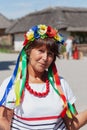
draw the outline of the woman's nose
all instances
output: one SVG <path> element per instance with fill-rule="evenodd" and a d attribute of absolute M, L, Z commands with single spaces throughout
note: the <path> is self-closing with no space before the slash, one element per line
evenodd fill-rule
<path fill-rule="evenodd" d="M 47 56 L 48 58 L 47 53 L 48 52 L 44 52 L 43 57 L 44 60 L 47 60 Z"/>

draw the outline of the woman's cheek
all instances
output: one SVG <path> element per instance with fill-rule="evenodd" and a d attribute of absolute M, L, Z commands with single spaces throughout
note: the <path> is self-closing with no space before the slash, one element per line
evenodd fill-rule
<path fill-rule="evenodd" d="M 48 63 L 50 67 L 50 65 L 53 61 L 53 58 L 49 58 Z"/>

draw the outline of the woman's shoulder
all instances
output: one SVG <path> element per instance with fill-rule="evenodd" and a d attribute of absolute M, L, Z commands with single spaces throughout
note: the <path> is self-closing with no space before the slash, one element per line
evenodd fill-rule
<path fill-rule="evenodd" d="M 9 83 L 11 76 L 10 76 L 5 79 L 3 81 L 0 87 L 0 96 L 1 98 L 4 93 L 6 89 L 8 83 Z"/>
<path fill-rule="evenodd" d="M 3 80 L 1 85 L 0 88 L 3 86 L 5 87 L 9 82 L 11 78 L 11 76 L 8 77 Z"/>
<path fill-rule="evenodd" d="M 15 106 L 13 102 L 14 100 L 15 102 L 15 98 L 14 87 L 12 87 L 12 88 L 7 95 L 6 99 L 3 103 L 4 106 L 8 108 L 13 109 Z M 6 80 L 5 78 L 0 87 L 0 102 L 4 97 L 4 93 L 5 95 L 6 91 L 8 91 L 8 87 L 7 87 L 10 81 L 11 77 L 10 75 L 8 78 L 7 76 Z M 13 103 L 8 103 L 11 102 Z"/>
<path fill-rule="evenodd" d="M 10 76 L 6 78 L 2 81 L 1 87 L 3 84 L 7 84 L 10 80 L 11 76 Z"/>
<path fill-rule="evenodd" d="M 62 84 L 67 83 L 68 85 L 68 83 L 64 77 L 60 76 L 59 75 L 60 81 Z"/>
<path fill-rule="evenodd" d="M 72 105 L 74 103 L 76 99 L 75 95 L 74 95 L 72 90 L 71 87 L 70 88 L 68 81 L 67 83 L 67 79 L 66 81 L 63 77 L 60 77 L 61 86 L 64 93 L 66 97 L 67 101 L 71 102 Z"/>
<path fill-rule="evenodd" d="M 64 92 L 66 92 L 71 89 L 69 85 L 69 84 L 65 78 L 60 76 L 60 78 L 61 86 Z"/>

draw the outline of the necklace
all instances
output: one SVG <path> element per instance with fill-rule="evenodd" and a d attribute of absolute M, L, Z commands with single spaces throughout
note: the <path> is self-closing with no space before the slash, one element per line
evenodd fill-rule
<path fill-rule="evenodd" d="M 46 79 L 46 91 L 41 93 L 41 92 L 34 91 L 30 86 L 28 83 L 28 80 L 26 80 L 25 86 L 29 92 L 30 93 L 34 95 L 34 96 L 41 97 L 45 97 L 49 92 L 49 81 L 50 80 Z"/>

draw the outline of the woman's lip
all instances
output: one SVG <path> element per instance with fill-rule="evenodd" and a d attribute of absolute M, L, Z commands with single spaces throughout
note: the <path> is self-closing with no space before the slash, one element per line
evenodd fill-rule
<path fill-rule="evenodd" d="M 45 66 L 47 65 L 43 63 L 39 63 L 41 64 L 40 65 Z"/>

